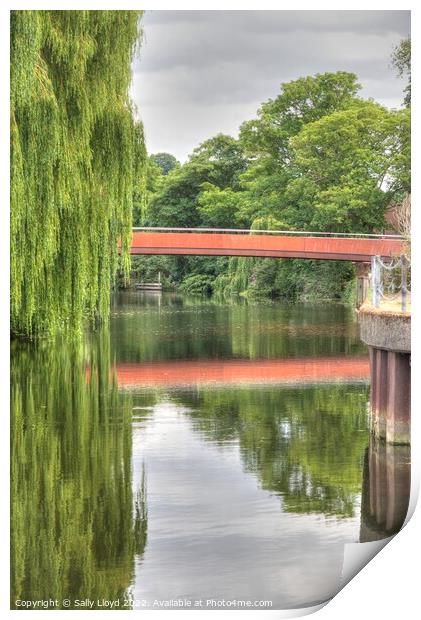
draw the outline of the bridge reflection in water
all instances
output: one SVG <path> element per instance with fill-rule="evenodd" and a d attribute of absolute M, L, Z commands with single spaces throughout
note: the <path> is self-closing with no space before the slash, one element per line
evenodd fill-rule
<path fill-rule="evenodd" d="M 114 367 L 119 387 L 132 388 L 158 385 L 175 386 L 186 386 L 200 384 L 222 384 L 249 383 L 313 383 L 339 381 L 343 382 L 348 381 L 369 380 L 369 361 L 367 356 L 355 357 L 333 356 L 316 358 L 260 360 L 239 359 L 221 360 L 200 360 L 130 363 L 119 363 Z"/>

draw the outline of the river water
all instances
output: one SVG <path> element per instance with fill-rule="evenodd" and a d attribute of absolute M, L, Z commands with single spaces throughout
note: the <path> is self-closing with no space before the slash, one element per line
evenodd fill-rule
<path fill-rule="evenodd" d="M 405 517 L 409 491 L 409 449 L 374 443 L 368 431 L 369 376 L 367 351 L 359 339 L 354 309 L 337 304 L 225 303 L 166 294 L 124 293 L 114 298 L 110 326 L 85 335 L 79 343 L 62 340 L 12 345 L 12 608 L 29 608 L 36 601 L 54 600 L 49 608 L 96 609 L 183 608 L 200 609 L 253 607 L 275 609 L 310 606 L 332 597 L 339 590 L 345 544 L 380 539 L 398 531 Z"/>

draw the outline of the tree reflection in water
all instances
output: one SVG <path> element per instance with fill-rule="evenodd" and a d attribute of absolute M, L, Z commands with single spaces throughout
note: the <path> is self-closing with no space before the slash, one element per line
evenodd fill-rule
<path fill-rule="evenodd" d="M 361 384 L 333 384 L 329 385 L 273 386 L 268 387 L 244 386 L 220 388 L 201 388 L 196 391 L 174 391 L 173 399 L 187 407 L 187 415 L 192 419 L 194 430 L 209 441 L 219 443 L 222 447 L 232 441 L 238 441 L 245 470 L 256 474 L 263 488 L 282 497 L 282 510 L 295 513 L 318 513 L 339 518 L 355 516 L 358 512 L 361 498 L 361 542 L 384 538 L 398 532 L 404 523 L 409 501 L 410 485 L 410 450 L 408 446 L 393 446 L 370 438 L 367 427 L 367 411 L 368 387 Z"/>
<path fill-rule="evenodd" d="M 179 392 L 175 400 L 187 406 L 196 431 L 211 441 L 223 444 L 237 439 L 245 469 L 257 476 L 263 488 L 282 497 L 283 511 L 298 513 L 321 513 L 327 516 L 354 517 L 361 492 L 363 454 L 368 442 L 366 407 L 369 386 L 335 384 L 329 385 L 257 388 L 252 385 L 226 389 L 201 389 L 197 392 Z"/>
<path fill-rule="evenodd" d="M 95 601 L 100 598 L 119 600 L 121 608 L 133 580 L 135 554 L 141 555 L 145 547 L 147 534 L 146 481 L 145 473 L 135 498 L 132 489 L 132 445 L 131 400 L 129 395 L 118 394 L 117 386 L 110 376 L 109 333 L 105 331 L 94 336 L 89 346 L 75 343 L 50 342 L 34 344 L 13 343 L 12 368 L 12 453 L 11 476 L 12 495 L 11 546 L 12 564 L 11 605 L 14 609 L 16 599 L 83 599 L 88 596 Z M 88 365 L 91 369 L 89 381 L 85 370 Z"/>

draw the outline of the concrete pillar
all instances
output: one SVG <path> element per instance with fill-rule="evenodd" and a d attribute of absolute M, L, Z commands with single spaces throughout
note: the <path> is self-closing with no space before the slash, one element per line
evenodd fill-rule
<path fill-rule="evenodd" d="M 388 354 L 385 350 L 369 347 L 371 383 L 370 399 L 371 415 L 371 430 L 377 438 L 386 438 L 386 433 L 387 400 L 388 394 Z"/>
<path fill-rule="evenodd" d="M 371 378 L 370 406 L 371 410 L 371 430 L 376 438 L 385 439 L 390 443 L 401 444 L 410 444 L 410 354 L 390 351 L 369 347 Z"/>
<path fill-rule="evenodd" d="M 376 402 L 377 412 L 375 425 L 373 431 L 378 438 L 386 438 L 386 422 L 388 403 L 388 352 L 381 349 L 375 349 L 376 363 L 376 369 L 375 386 L 376 394 L 375 398 Z"/>
<path fill-rule="evenodd" d="M 387 365 L 387 388 L 388 386 L 387 403 L 386 438 L 388 442 L 396 444 L 410 444 L 410 354 L 404 353 L 389 351 Z"/>
<path fill-rule="evenodd" d="M 376 396 L 377 398 L 377 380 L 376 382 L 377 375 L 376 366 L 377 360 L 376 351 L 377 350 L 370 346 L 368 348 L 369 352 L 370 366 L 371 383 L 370 394 L 370 404 L 371 426 L 371 430 L 374 434 L 378 424 L 378 410 Z"/>

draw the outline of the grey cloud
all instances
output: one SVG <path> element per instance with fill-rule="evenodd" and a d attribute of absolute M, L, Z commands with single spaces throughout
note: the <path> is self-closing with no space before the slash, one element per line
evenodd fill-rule
<path fill-rule="evenodd" d="M 346 70 L 356 73 L 363 87 L 362 96 L 372 97 L 389 106 L 398 106 L 402 99 L 403 80 L 398 80 L 390 66 L 390 57 L 393 47 L 410 32 L 410 11 L 152 11 L 146 13 L 143 23 L 145 38 L 140 57 L 134 64 L 133 96 L 144 121 L 150 151 L 171 150 L 182 159 L 203 139 L 218 131 L 236 134 L 246 112 L 251 117 L 261 102 L 277 96 L 281 83 L 303 76 L 328 71 Z M 177 123 L 176 131 L 169 123 Z"/>
<path fill-rule="evenodd" d="M 148 11 L 148 21 L 152 24 L 196 24 L 204 23 L 209 25 L 220 24 L 222 20 L 230 26 L 236 28 L 240 26 L 244 31 L 261 32 L 278 32 L 295 30 L 330 31 L 381 32 L 398 29 L 403 35 L 408 34 L 408 11 L 382 11 L 378 10 L 362 11 L 357 10 L 353 11 L 312 10 L 304 11 L 282 10 L 220 11 L 216 10 L 194 11 L 161 11 Z"/>
<path fill-rule="evenodd" d="M 382 42 L 389 40 L 395 42 L 408 34 L 408 29 L 399 29 L 392 23 L 387 31 L 355 32 L 351 29 L 345 30 L 308 30 L 300 28 L 290 28 L 282 30 L 273 29 L 266 31 L 259 30 L 251 31 L 246 29 L 241 19 L 232 25 L 223 15 L 218 23 L 195 22 L 180 22 L 159 24 L 145 22 L 146 42 L 140 61 L 135 64 L 135 71 L 153 71 L 176 66 L 207 66 L 226 59 L 238 62 L 246 61 L 253 64 L 262 64 L 262 60 L 271 64 L 278 53 L 282 53 L 285 58 L 297 59 L 301 57 L 309 58 L 309 51 L 314 63 L 321 49 L 328 47 L 338 59 L 348 56 L 356 57 L 368 51 L 368 59 L 377 52 Z M 149 53 L 148 46 L 153 47 L 153 54 Z M 159 45 L 154 44 L 159 40 Z"/>

